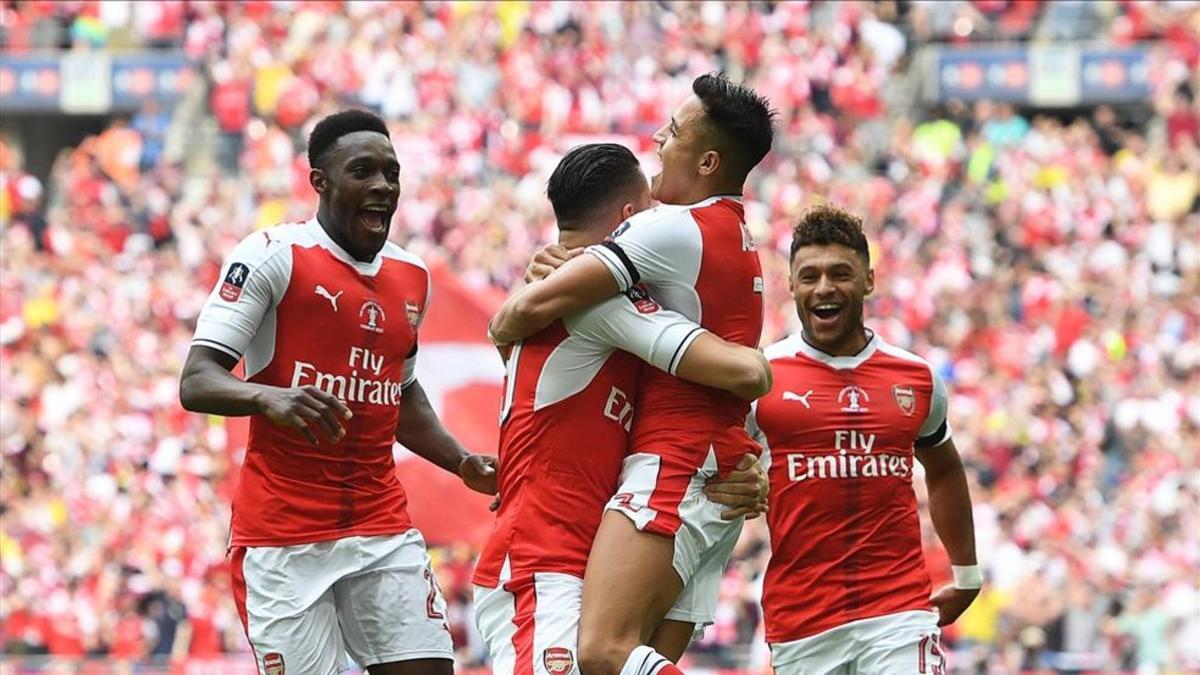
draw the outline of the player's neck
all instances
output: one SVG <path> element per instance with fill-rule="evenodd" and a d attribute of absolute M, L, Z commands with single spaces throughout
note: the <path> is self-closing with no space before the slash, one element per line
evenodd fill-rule
<path fill-rule="evenodd" d="M 830 356 L 841 357 L 855 356 L 862 352 L 870 342 L 874 334 L 863 326 L 859 326 L 845 338 L 834 342 L 827 343 L 816 341 L 806 332 L 802 332 L 802 339 L 812 347 Z"/>
<path fill-rule="evenodd" d="M 377 252 L 366 255 L 355 252 L 350 244 L 334 224 L 334 218 L 325 208 L 318 207 L 317 219 L 318 223 L 327 236 L 339 247 L 357 261 L 369 263 L 373 261 Z"/>
<path fill-rule="evenodd" d="M 681 199 L 680 204 L 695 204 L 715 197 L 730 196 L 742 197 L 744 184 L 740 181 L 714 179 L 697 184 L 695 188 L 689 192 L 687 196 Z"/>

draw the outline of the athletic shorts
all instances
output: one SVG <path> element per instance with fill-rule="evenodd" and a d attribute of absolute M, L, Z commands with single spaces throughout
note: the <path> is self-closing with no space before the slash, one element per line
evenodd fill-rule
<path fill-rule="evenodd" d="M 815 673 L 835 675 L 943 675 L 947 671 L 945 658 L 939 643 L 938 614 L 930 611 L 907 611 L 851 622 L 799 640 L 770 645 L 775 675 L 795 675 Z"/>
<path fill-rule="evenodd" d="M 233 547 L 231 571 L 235 601 L 261 675 L 300 673 L 308 675 L 330 675 L 347 669 L 346 652 L 363 667 L 389 662 L 431 658 L 453 659 L 453 646 L 446 620 L 446 603 L 434 577 L 421 533 L 414 529 L 399 535 L 352 537 L 317 543 L 278 547 Z"/>
<path fill-rule="evenodd" d="M 607 503 L 606 510 L 618 511 L 628 517 L 640 531 L 662 535 L 674 539 L 674 567 L 685 587 L 692 585 L 698 591 L 711 592 L 714 605 L 720 580 L 744 522 L 741 518 L 731 521 L 721 520 L 721 514 L 725 507 L 708 500 L 703 491 L 706 480 L 718 474 L 718 466 L 735 464 L 747 452 L 758 452 L 759 448 L 739 429 L 726 432 L 724 441 L 699 440 L 697 436 L 661 439 L 625 457 L 617 494 Z"/>
<path fill-rule="evenodd" d="M 476 625 L 492 658 L 492 672 L 496 675 L 580 675 L 577 652 L 577 642 L 582 600 L 583 580 L 573 575 L 558 573 L 535 573 L 531 579 L 503 582 L 495 588 L 474 586 L 474 605 Z M 701 614 L 689 602 L 697 593 L 686 587 L 678 602 L 665 618 L 696 623 L 698 631 L 713 621 L 715 602 Z M 693 621 L 690 616 L 698 616 L 703 620 Z"/>

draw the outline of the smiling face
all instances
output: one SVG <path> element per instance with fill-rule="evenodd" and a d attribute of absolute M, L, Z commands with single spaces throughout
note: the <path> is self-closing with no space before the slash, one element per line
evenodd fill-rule
<path fill-rule="evenodd" d="M 320 212 L 322 224 L 335 242 L 358 260 L 372 260 L 386 242 L 400 193 L 399 177 L 400 167 L 390 140 L 382 134 L 372 131 L 359 131 L 342 136 L 325 157 L 320 168 L 312 168 L 310 182 L 321 198 Z"/>
<path fill-rule="evenodd" d="M 838 244 L 800 246 L 793 255 L 789 285 L 806 338 L 813 346 L 830 355 L 845 356 L 856 354 L 866 343 L 863 315 L 864 300 L 874 289 L 874 274 L 863 257 L 849 247 Z"/>
<path fill-rule="evenodd" d="M 689 204 L 704 198 L 695 196 L 697 178 L 715 170 L 716 166 L 706 167 L 705 153 L 717 154 L 705 136 L 703 103 L 693 94 L 675 110 L 669 121 L 654 134 L 653 139 L 658 147 L 658 156 L 662 164 L 661 172 L 651 178 L 651 196 L 663 204 Z"/>

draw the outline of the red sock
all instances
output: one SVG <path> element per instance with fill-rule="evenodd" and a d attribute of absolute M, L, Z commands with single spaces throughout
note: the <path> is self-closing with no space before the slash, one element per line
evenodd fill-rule
<path fill-rule="evenodd" d="M 674 664 L 669 663 L 664 666 L 658 671 L 657 675 L 684 675 L 683 671 L 682 671 Z"/>

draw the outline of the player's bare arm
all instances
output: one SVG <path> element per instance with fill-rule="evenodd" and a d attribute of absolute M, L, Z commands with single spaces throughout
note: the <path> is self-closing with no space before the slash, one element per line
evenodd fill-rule
<path fill-rule="evenodd" d="M 698 337 L 689 346 L 675 373 L 677 377 L 699 384 L 727 391 L 745 400 L 754 400 L 770 391 L 772 383 L 771 370 L 767 360 L 758 349 L 733 344 L 707 332 Z"/>
<path fill-rule="evenodd" d="M 931 518 L 939 538 L 945 547 L 952 565 L 956 568 L 956 582 L 939 589 L 930 600 L 939 613 L 939 626 L 952 624 L 969 606 L 978 594 L 981 584 L 977 563 L 971 500 L 965 473 L 959 454 L 951 439 L 933 447 L 916 449 L 916 458 L 924 465 Z"/>
<path fill-rule="evenodd" d="M 540 282 L 523 287 L 508 298 L 489 324 L 490 335 L 496 344 L 509 344 L 533 335 L 557 319 L 589 307 L 617 293 L 619 289 L 612 274 L 603 262 L 590 255 L 574 257 Z"/>
<path fill-rule="evenodd" d="M 246 382 L 231 373 L 238 360 L 232 356 L 204 346 L 193 346 L 189 351 L 180 380 L 180 400 L 183 407 L 190 411 L 225 416 L 262 415 L 278 426 L 297 429 L 314 446 L 319 444 L 317 432 L 329 443 L 337 442 L 346 434 L 342 422 L 352 416 L 351 411 L 338 399 L 312 386 L 286 388 Z"/>
<path fill-rule="evenodd" d="M 415 382 L 404 388 L 399 408 L 399 415 L 395 436 L 396 440 L 415 454 L 448 471 L 460 476 L 466 486 L 478 492 L 494 496 L 497 491 L 497 478 L 496 469 L 498 462 L 495 457 L 471 454 L 445 429 L 429 402 L 419 382 Z"/>

